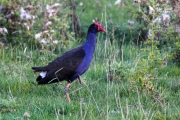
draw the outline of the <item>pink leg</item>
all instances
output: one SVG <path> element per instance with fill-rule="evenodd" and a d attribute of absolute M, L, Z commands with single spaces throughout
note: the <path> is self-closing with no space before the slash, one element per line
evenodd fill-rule
<path fill-rule="evenodd" d="M 68 90 L 71 84 L 72 83 L 68 83 L 66 87 L 65 86 L 66 97 L 69 103 L 71 103 L 71 100 L 69 96 Z"/>

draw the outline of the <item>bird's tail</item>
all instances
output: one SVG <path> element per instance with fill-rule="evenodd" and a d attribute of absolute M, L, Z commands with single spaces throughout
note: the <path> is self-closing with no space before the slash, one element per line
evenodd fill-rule
<path fill-rule="evenodd" d="M 32 67 L 32 68 L 34 71 L 35 72 L 47 71 L 46 67 L 42 66 L 44 67 Z"/>

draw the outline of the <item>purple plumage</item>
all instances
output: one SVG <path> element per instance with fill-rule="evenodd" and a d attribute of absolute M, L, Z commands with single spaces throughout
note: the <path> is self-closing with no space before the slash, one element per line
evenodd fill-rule
<path fill-rule="evenodd" d="M 86 71 L 89 67 L 92 60 L 96 44 L 96 34 L 99 32 L 105 32 L 105 30 L 99 23 L 95 22 L 96 23 L 91 24 L 88 30 L 86 41 L 84 44 L 65 53 L 60 57 L 51 62 L 46 66 L 38 67 L 32 67 L 32 69 L 36 72 L 41 72 L 37 79 L 38 84 L 47 84 L 61 81 L 65 80 L 69 82 L 68 83 L 65 89 L 66 91 L 66 96 L 69 102 L 70 102 L 69 94 L 68 93 L 68 89 L 73 81 L 78 78 L 79 80 L 80 81 L 81 81 L 80 76 L 81 75 L 86 72 Z"/>

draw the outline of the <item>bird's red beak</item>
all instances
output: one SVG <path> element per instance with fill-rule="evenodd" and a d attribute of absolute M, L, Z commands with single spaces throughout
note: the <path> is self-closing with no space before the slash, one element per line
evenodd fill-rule
<path fill-rule="evenodd" d="M 102 26 L 98 26 L 98 32 L 106 32 L 106 31 Z"/>
<path fill-rule="evenodd" d="M 98 32 L 106 32 L 106 30 L 97 22 L 93 23 L 98 27 Z"/>

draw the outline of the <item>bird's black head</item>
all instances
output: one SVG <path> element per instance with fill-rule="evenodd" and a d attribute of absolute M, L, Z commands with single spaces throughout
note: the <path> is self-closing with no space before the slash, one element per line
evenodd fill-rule
<path fill-rule="evenodd" d="M 102 32 L 106 32 L 106 30 L 97 22 L 93 22 L 95 23 L 91 24 L 88 30 L 88 32 L 94 32 L 92 33 Z"/>

